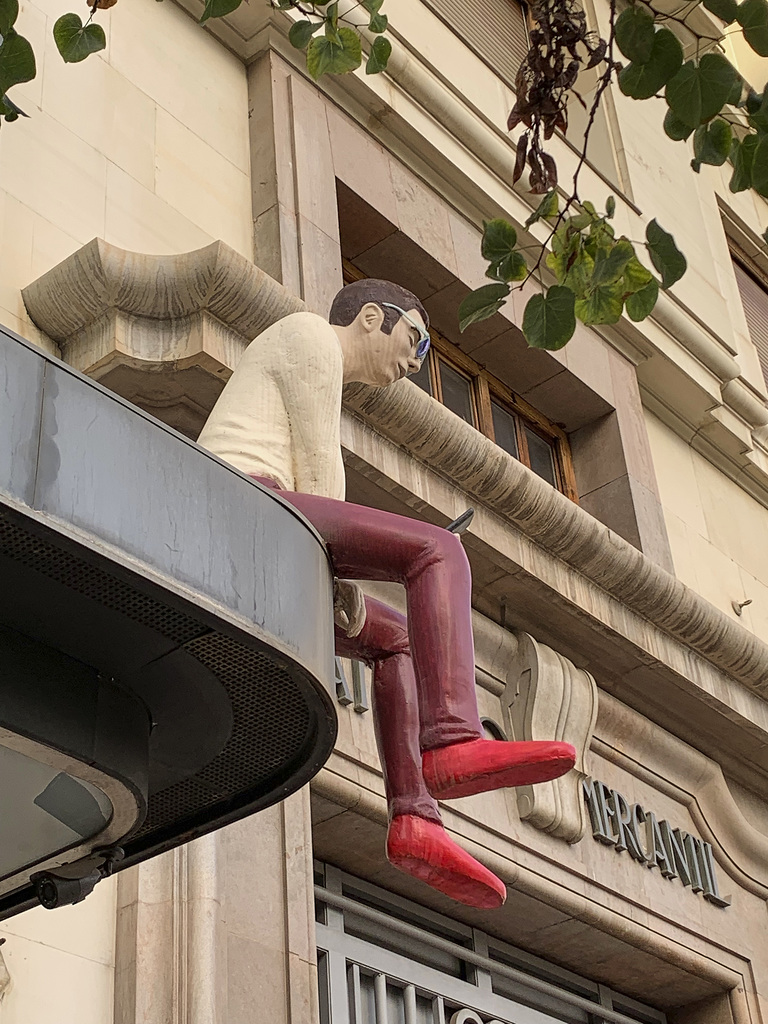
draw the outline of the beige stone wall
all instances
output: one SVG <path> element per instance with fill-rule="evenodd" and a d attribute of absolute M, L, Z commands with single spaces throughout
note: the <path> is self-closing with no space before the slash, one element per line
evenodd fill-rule
<path fill-rule="evenodd" d="M 32 340 L 40 340 L 24 311 L 20 290 L 93 237 L 101 237 L 132 250 L 157 253 L 181 253 L 221 238 L 242 254 L 252 256 L 246 75 L 242 64 L 173 3 L 158 4 L 153 0 L 130 0 L 99 16 L 109 35 L 107 50 L 77 65 L 64 65 L 55 48 L 51 31 L 56 18 L 73 8 L 69 0 L 23 0 L 16 28 L 34 44 L 38 63 L 37 79 L 14 90 L 14 99 L 30 116 L 3 128 L 0 152 L 0 320 Z"/>
<path fill-rule="evenodd" d="M 7 942 L 0 948 L 10 980 L 0 999 L 0 1019 L 6 1024 L 106 1024 L 112 1020 L 115 954 L 115 918 L 117 883 L 115 879 L 101 882 L 83 904 L 54 911 L 36 908 L 3 923 L 1 931 Z"/>
<path fill-rule="evenodd" d="M 763 639 L 768 639 L 768 545 L 764 542 L 768 532 L 768 510 L 722 473 L 698 452 L 671 431 L 656 417 L 647 412 L 646 419 L 676 575 L 687 585 Z M 751 600 L 738 618 L 731 604 Z"/>

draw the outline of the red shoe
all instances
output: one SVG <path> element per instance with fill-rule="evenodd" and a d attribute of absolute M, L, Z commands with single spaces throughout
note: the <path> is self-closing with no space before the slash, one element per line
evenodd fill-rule
<path fill-rule="evenodd" d="M 512 742 L 478 739 L 429 750 L 423 753 L 422 768 L 427 787 L 432 796 L 438 799 L 451 799 L 507 787 L 529 785 L 555 779 L 570 770 L 575 765 L 576 751 L 570 743 L 552 741 L 526 741 Z"/>
<path fill-rule="evenodd" d="M 399 815 L 390 822 L 387 838 L 387 858 L 392 865 L 461 903 L 478 908 L 495 909 L 502 905 L 506 898 L 506 888 L 502 881 L 452 841 L 440 824 L 413 815 Z"/>

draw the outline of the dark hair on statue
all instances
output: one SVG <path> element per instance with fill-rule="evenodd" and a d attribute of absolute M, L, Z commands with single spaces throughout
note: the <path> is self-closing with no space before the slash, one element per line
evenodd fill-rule
<path fill-rule="evenodd" d="M 340 326 L 348 326 L 353 322 L 365 304 L 372 302 L 380 305 L 384 302 L 391 303 L 406 311 L 415 309 L 420 313 L 425 325 L 429 327 L 429 317 L 420 300 L 411 292 L 392 282 L 376 279 L 362 279 L 346 286 L 334 297 L 329 316 L 330 323 Z M 390 334 L 401 316 L 396 310 L 382 307 L 385 316 L 381 328 L 384 334 Z"/>

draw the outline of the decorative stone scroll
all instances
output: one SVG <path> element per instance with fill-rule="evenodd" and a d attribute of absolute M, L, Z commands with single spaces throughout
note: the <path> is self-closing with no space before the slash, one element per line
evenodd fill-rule
<path fill-rule="evenodd" d="M 598 709 L 597 688 L 593 677 L 550 648 L 538 642 L 527 633 L 517 632 L 518 647 L 509 669 L 506 688 L 501 700 L 511 738 L 517 741 L 547 739 L 569 742 L 576 748 L 577 758 L 574 769 L 554 781 L 515 789 L 520 816 L 535 827 L 572 843 L 578 842 L 585 833 L 587 822 L 581 788 L 582 779 L 586 778 L 585 758 L 590 746 Z"/>

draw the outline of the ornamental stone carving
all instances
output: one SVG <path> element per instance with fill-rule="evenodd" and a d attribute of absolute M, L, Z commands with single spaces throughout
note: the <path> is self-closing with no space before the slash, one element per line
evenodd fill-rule
<path fill-rule="evenodd" d="M 501 699 L 511 739 L 520 741 L 547 738 L 568 742 L 576 748 L 577 758 L 574 768 L 565 775 L 552 781 L 515 789 L 520 817 L 535 827 L 572 843 L 579 842 L 588 826 L 580 782 L 588 775 L 585 761 L 591 742 L 598 709 L 597 688 L 594 678 L 587 672 L 574 666 L 569 660 L 524 632 L 517 632 L 518 648 L 509 668 L 506 689 Z"/>

